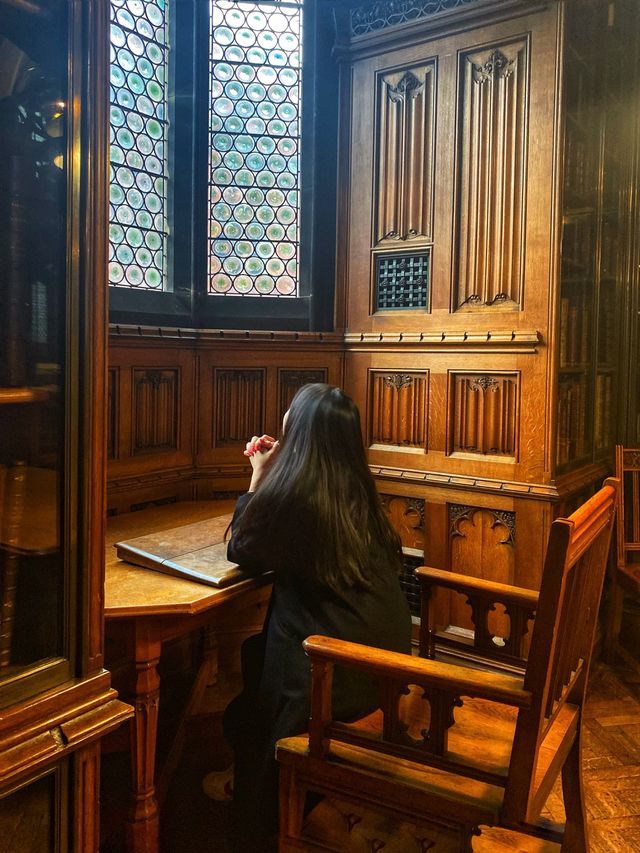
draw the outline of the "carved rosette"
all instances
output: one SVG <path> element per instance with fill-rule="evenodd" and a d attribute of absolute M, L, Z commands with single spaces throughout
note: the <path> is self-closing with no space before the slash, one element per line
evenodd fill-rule
<path fill-rule="evenodd" d="M 424 372 L 400 372 L 391 374 L 379 371 L 372 371 L 370 378 L 370 444 L 380 444 L 403 448 L 426 448 L 427 435 L 426 430 L 428 395 L 428 374 Z"/>
<path fill-rule="evenodd" d="M 526 136 L 529 93 L 528 70 L 528 43 L 524 40 L 488 50 L 468 52 L 460 57 L 460 101 L 462 109 L 459 125 L 456 200 L 456 224 L 454 254 L 453 310 L 518 309 L 522 298 L 524 237 L 524 206 L 526 179 Z"/>

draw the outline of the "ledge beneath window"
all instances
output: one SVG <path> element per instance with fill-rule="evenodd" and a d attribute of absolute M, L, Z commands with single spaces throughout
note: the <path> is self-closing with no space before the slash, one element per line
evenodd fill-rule
<path fill-rule="evenodd" d="M 151 325 L 111 323 L 109 329 L 111 338 L 133 339 L 185 341 L 198 342 L 221 342 L 228 343 L 249 342 L 262 343 L 260 342 L 315 344 L 330 344 L 342 345 L 344 336 L 340 333 L 279 330 L 265 330 L 221 329 L 217 328 L 207 329 L 181 328 Z"/>

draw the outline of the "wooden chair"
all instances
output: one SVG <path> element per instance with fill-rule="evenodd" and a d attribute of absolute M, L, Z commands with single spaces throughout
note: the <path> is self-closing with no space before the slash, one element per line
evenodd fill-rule
<path fill-rule="evenodd" d="M 617 498 L 616 517 L 616 536 L 615 563 L 610 573 L 610 582 L 609 603 L 605 628 L 605 646 L 608 659 L 612 659 L 618 654 L 629 663 L 638 666 L 638 660 L 630 655 L 619 642 L 624 597 L 629 596 L 639 600 L 640 596 L 640 448 L 627 448 L 621 445 L 616 445 L 616 477 L 620 482 Z"/>
<path fill-rule="evenodd" d="M 312 692 L 309 734 L 278 741 L 276 753 L 280 766 L 280 851 L 432 851 L 436 853 L 459 853 L 472 850 L 472 839 L 481 826 L 500 826 L 562 843 L 564 853 L 583 853 L 588 847 L 581 778 L 581 721 L 591 653 L 615 507 L 617 481 L 608 479 L 602 489 L 567 519 L 557 519 L 552 526 L 539 596 L 526 590 L 524 607 L 536 608 L 530 652 L 523 674 L 494 672 L 390 652 L 319 636 L 310 637 L 303 643 L 312 663 Z M 380 681 L 381 710 L 358 724 L 339 723 L 331 717 L 331 686 L 334 665 L 366 671 Z M 567 824 L 562 829 L 539 820 L 545 801 L 561 772 Z M 306 793 L 315 792 L 326 799 L 305 816 Z M 430 584 L 440 576 L 432 570 L 422 569 Z M 510 588 L 496 590 L 502 597 Z M 324 820 L 314 817 L 324 809 Z"/>

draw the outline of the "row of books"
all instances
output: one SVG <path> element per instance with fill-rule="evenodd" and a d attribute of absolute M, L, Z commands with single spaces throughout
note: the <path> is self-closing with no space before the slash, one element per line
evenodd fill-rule
<path fill-rule="evenodd" d="M 562 297 L 560 301 L 560 325 L 559 358 L 560 368 L 587 364 L 590 359 L 590 349 L 591 315 L 590 307 L 587 306 L 585 297 L 577 298 Z"/>
<path fill-rule="evenodd" d="M 596 450 L 607 448 L 612 444 L 612 426 L 615 419 L 613 409 L 615 403 L 613 395 L 613 376 L 609 374 L 599 374 L 596 376 L 594 410 L 594 441 Z"/>
<path fill-rule="evenodd" d="M 557 442 L 557 465 L 563 465 L 585 456 L 586 446 L 586 385 L 584 379 L 560 382 L 558 389 L 558 419 Z"/>

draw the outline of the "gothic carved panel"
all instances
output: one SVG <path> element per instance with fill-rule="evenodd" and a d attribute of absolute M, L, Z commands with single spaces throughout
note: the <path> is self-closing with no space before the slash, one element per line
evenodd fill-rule
<path fill-rule="evenodd" d="M 425 503 L 423 499 L 384 494 L 380 495 L 384 507 L 388 514 L 394 529 L 398 532 L 403 546 L 413 549 L 424 550 L 425 520 Z"/>
<path fill-rule="evenodd" d="M 132 374 L 133 396 L 132 419 L 132 455 L 173 449 L 177 448 L 178 422 L 177 424 L 180 371 L 176 368 L 171 369 L 133 369 Z"/>
<path fill-rule="evenodd" d="M 513 309 L 520 307 L 522 294 L 528 78 L 528 44 L 524 41 L 463 54 L 459 78 L 461 82 L 458 151 L 459 164 L 456 193 L 456 245 L 454 251 L 454 310 L 473 310 L 503 306 Z"/>
<path fill-rule="evenodd" d="M 396 372 L 370 371 L 370 410 L 369 443 L 373 445 L 388 445 L 398 449 L 418 448 L 427 450 L 428 371 Z"/>
<path fill-rule="evenodd" d="M 517 373 L 491 375 L 476 373 L 452 373 L 451 378 L 451 422 L 450 451 L 514 458 L 517 454 L 519 395 L 519 377 Z"/>
<path fill-rule="evenodd" d="M 471 506 L 450 504 L 448 508 L 449 520 L 450 565 L 455 572 L 510 585 L 514 584 L 515 558 L 516 513 L 512 511 Z M 450 609 L 450 625 L 469 629 L 473 628 L 469 603 L 463 595 L 452 593 Z M 487 622 L 488 629 L 493 636 L 505 638 L 510 635 L 510 621 L 502 605 L 496 605 L 495 609 L 490 613 Z"/>
<path fill-rule="evenodd" d="M 374 224 L 373 245 L 389 240 L 405 240 L 420 237 L 431 240 L 432 221 L 433 147 L 435 64 L 431 63 L 422 67 L 388 72 L 379 76 L 377 87 L 377 114 L 375 136 L 377 142 L 374 196 Z"/>
<path fill-rule="evenodd" d="M 309 383 L 327 383 L 327 368 L 319 369 L 280 369 L 278 372 L 278 399 L 279 403 L 278 416 L 278 422 L 280 423 L 284 414 L 288 409 L 294 396 L 300 388 Z"/>
<path fill-rule="evenodd" d="M 264 369 L 214 369 L 214 425 L 213 446 L 218 447 L 236 444 L 244 444 L 252 435 L 262 433 L 264 421 L 264 395 L 265 373 Z"/>
<path fill-rule="evenodd" d="M 107 380 L 108 395 L 107 408 L 107 458 L 112 459 L 116 457 L 117 451 L 117 422 L 118 400 L 118 383 L 119 373 L 116 368 L 109 368 Z"/>

